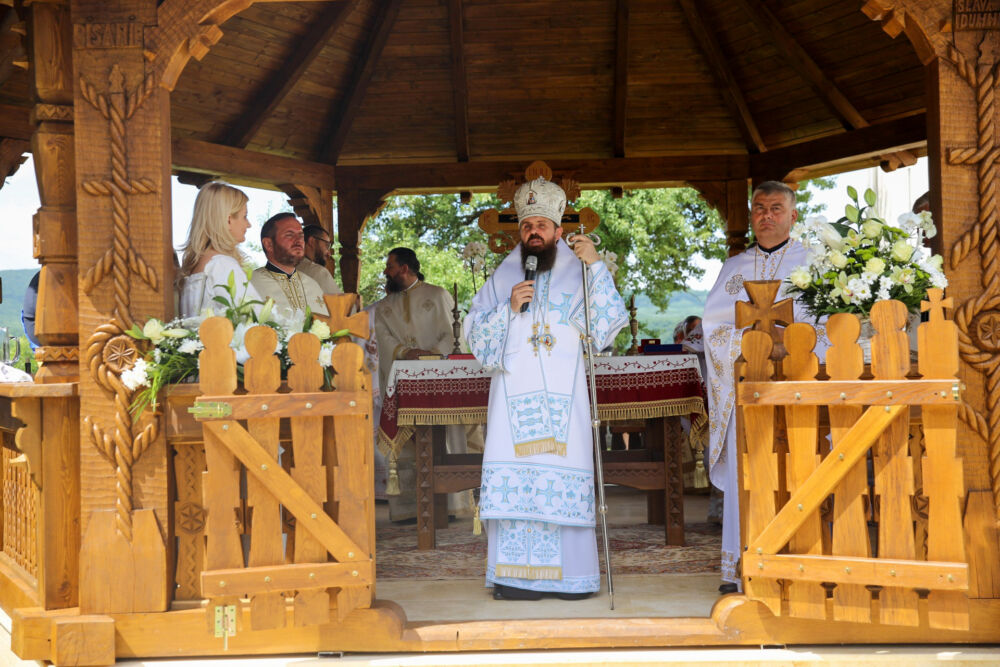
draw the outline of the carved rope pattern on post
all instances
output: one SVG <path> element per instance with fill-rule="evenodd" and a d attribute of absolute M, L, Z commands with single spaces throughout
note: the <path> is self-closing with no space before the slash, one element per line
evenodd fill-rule
<path fill-rule="evenodd" d="M 958 330 L 960 356 L 965 362 L 985 374 L 986 386 L 986 417 L 963 400 L 959 412 L 961 419 L 987 443 L 991 484 L 996 517 L 1000 518 L 1000 355 L 976 343 L 978 336 L 974 336 L 975 318 L 981 313 L 993 310 L 1000 306 L 1000 249 L 998 245 L 997 162 L 1000 157 L 1000 147 L 996 146 L 995 131 L 996 106 L 995 95 L 997 64 L 975 66 L 953 45 L 949 45 L 947 59 L 955 68 L 959 76 L 975 91 L 977 118 L 977 147 L 947 149 L 947 163 L 954 165 L 975 165 L 977 170 L 979 215 L 974 224 L 951 248 L 950 263 L 954 269 L 974 249 L 979 249 L 982 272 L 981 283 L 985 291 L 977 297 L 966 301 L 955 311 L 954 319 Z"/>
<path fill-rule="evenodd" d="M 158 273 L 133 249 L 129 235 L 128 195 L 156 193 L 156 183 L 148 178 L 129 179 L 127 166 L 126 123 L 155 89 L 154 78 L 149 74 L 135 90 L 125 91 L 124 76 L 117 64 L 110 70 L 108 94 L 98 93 L 93 85 L 81 78 L 81 94 L 110 124 L 112 174 L 109 180 L 83 182 L 82 189 L 91 196 L 110 196 L 112 203 L 113 239 L 111 247 L 87 272 L 83 279 L 83 290 L 88 294 L 110 273 L 113 278 L 113 314 L 110 323 L 97 327 L 87 343 L 86 361 L 95 382 L 113 396 L 114 429 L 108 433 L 89 415 L 83 419 L 93 445 L 115 468 L 116 486 L 116 525 L 118 532 L 132 542 L 133 486 L 132 468 L 158 434 L 158 422 L 155 417 L 137 434 L 133 433 L 135 426 L 129 409 L 133 393 L 120 380 L 121 373 L 133 366 L 139 355 L 134 341 L 124 333 L 133 323 L 130 307 L 129 276 L 136 273 L 153 291 L 158 289 Z"/>

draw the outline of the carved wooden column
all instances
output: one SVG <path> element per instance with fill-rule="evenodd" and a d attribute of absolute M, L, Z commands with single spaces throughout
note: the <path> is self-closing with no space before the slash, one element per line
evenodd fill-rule
<path fill-rule="evenodd" d="M 31 60 L 36 101 L 32 116 L 36 129 L 32 139 L 32 149 L 41 206 L 34 216 L 34 255 L 42 265 L 38 291 L 36 333 L 42 344 L 35 356 L 41 364 L 35 381 L 42 383 L 76 381 L 79 376 L 77 273 L 76 185 L 74 173 L 72 30 L 68 2 L 55 0 L 33 2 L 30 8 Z"/>
<path fill-rule="evenodd" d="M 748 183 L 746 179 L 737 179 L 722 181 L 705 181 L 691 182 L 690 185 L 698 191 L 706 202 L 715 209 L 726 222 L 726 232 L 728 252 L 729 257 L 739 254 L 746 248 L 749 223 Z"/>
<path fill-rule="evenodd" d="M 384 203 L 382 200 L 387 192 L 380 190 L 372 190 L 338 186 L 338 237 L 340 245 L 340 263 L 342 286 L 345 292 L 357 292 L 360 274 L 359 246 L 361 233 L 368 218 L 376 214 Z M 373 261 L 380 261 L 385 258 L 369 258 Z"/>
<path fill-rule="evenodd" d="M 958 31 L 944 36 L 936 35 L 935 44 L 940 57 L 928 63 L 928 139 L 930 187 L 933 211 L 940 234 L 937 246 L 944 252 L 949 295 L 955 299 L 954 319 L 958 329 L 962 366 L 960 376 L 969 388 L 963 394 L 958 454 L 964 461 L 964 480 L 967 491 L 964 521 L 969 543 L 970 597 L 1000 597 L 1000 565 L 995 558 L 998 545 L 997 519 L 1000 515 L 1000 340 L 996 332 L 1000 331 L 1000 225 L 995 191 L 1000 183 L 997 160 L 1000 144 L 997 140 L 997 78 L 1000 47 L 1000 31 Z"/>
<path fill-rule="evenodd" d="M 125 331 L 150 316 L 171 317 L 173 308 L 170 212 L 169 92 L 159 85 L 159 72 L 146 56 L 156 51 L 143 40 L 157 24 L 157 0 L 125 0 L 116 3 L 72 0 L 75 128 L 76 152 L 88 158 L 76 164 L 77 209 L 79 222 L 79 330 L 81 354 L 80 402 L 81 426 L 81 550 L 80 607 L 83 613 L 165 611 L 168 601 L 167 455 L 159 424 L 151 409 L 135 419 L 129 409 L 134 394 L 120 381 L 122 372 L 132 367 L 141 352 Z"/>

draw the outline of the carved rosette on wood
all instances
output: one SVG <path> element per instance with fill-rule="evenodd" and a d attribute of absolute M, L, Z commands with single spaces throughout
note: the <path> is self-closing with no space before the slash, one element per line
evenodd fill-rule
<path fill-rule="evenodd" d="M 948 259 L 952 269 L 956 270 L 973 250 L 978 250 L 980 258 L 982 294 L 964 302 L 955 312 L 955 320 L 959 333 L 959 349 L 963 361 L 985 374 L 985 414 L 963 400 L 960 413 L 963 421 L 987 442 L 991 485 L 996 515 L 1000 519 L 1000 353 L 1000 249 L 998 245 L 997 164 L 1000 154 L 996 136 L 996 87 L 998 64 L 981 48 L 973 61 L 953 45 L 949 45 L 945 60 L 954 67 L 960 79 L 971 88 L 975 96 L 977 127 L 975 146 L 944 147 L 947 161 L 950 165 L 975 167 L 978 192 L 978 215 L 974 223 L 953 245 Z"/>
<path fill-rule="evenodd" d="M 157 273 L 133 247 L 130 239 L 128 195 L 156 193 L 156 184 L 148 178 L 129 178 L 126 145 L 126 123 L 142 105 L 154 88 L 153 77 L 149 75 L 135 88 L 127 91 L 124 74 L 116 64 L 110 68 L 107 93 L 101 93 L 85 79 L 80 80 L 82 97 L 107 120 L 110 128 L 112 173 L 108 179 L 87 181 L 82 184 L 83 192 L 95 197 L 106 196 L 112 199 L 112 244 L 100 259 L 86 271 L 82 283 L 82 290 L 89 295 L 109 274 L 113 281 L 113 309 L 111 321 L 96 328 L 86 344 L 85 362 L 94 381 L 114 398 L 114 426 L 107 430 L 88 414 L 83 420 L 92 444 L 116 469 L 116 525 L 118 532 L 128 540 L 132 540 L 133 489 L 132 468 L 158 434 L 158 423 L 155 417 L 143 426 L 134 425 L 130 409 L 134 392 L 125 386 L 121 379 L 122 372 L 132 368 L 140 356 L 136 341 L 125 333 L 134 323 L 130 309 L 130 276 L 137 275 L 151 290 L 157 290 L 159 285 Z"/>

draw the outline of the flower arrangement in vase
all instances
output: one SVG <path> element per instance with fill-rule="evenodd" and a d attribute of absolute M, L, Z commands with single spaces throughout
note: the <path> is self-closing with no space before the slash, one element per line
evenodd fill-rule
<path fill-rule="evenodd" d="M 790 237 L 802 243 L 810 251 L 808 264 L 794 268 L 786 280 L 789 285 L 787 292 L 794 295 L 816 319 L 838 313 L 854 313 L 862 320 L 862 339 L 872 334 L 868 318 L 875 301 L 893 299 L 903 303 L 911 315 L 917 314 L 929 288 L 945 288 L 948 283 L 943 271 L 943 258 L 924 247 L 923 240 L 934 236 L 936 231 L 930 211 L 899 215 L 896 225 L 892 225 L 876 215 L 876 195 L 872 189 L 866 190 L 861 201 L 855 188 L 847 187 L 850 202 L 845 208 L 845 215 L 832 224 L 820 216 L 809 218 L 792 226 Z"/>
<path fill-rule="evenodd" d="M 295 333 L 306 332 L 316 335 L 322 343 L 319 354 L 319 364 L 323 366 L 327 384 L 331 382 L 330 371 L 335 338 L 347 335 L 347 330 L 332 332 L 326 323 L 313 317 L 310 311 L 297 311 L 287 318 L 273 312 L 274 301 L 269 299 L 265 302 L 243 299 L 236 301 L 235 277 L 232 272 L 225 287 L 227 296 L 216 296 L 215 300 L 223 307 L 214 312 L 209 309 L 195 317 L 179 318 L 164 322 L 152 317 L 141 327 L 137 323 L 125 333 L 145 343 L 147 351 L 132 367 L 122 373 L 121 380 L 126 389 L 133 393 L 132 412 L 138 416 L 147 407 L 156 408 L 160 390 L 168 384 L 181 382 L 198 374 L 199 352 L 204 348 L 197 331 L 204 320 L 215 315 L 226 317 L 233 325 L 234 332 L 230 345 L 236 354 L 238 376 L 242 374 L 242 366 L 250 358 L 244 341 L 247 330 L 259 324 L 276 329 L 278 341 L 275 352 L 281 360 L 282 372 L 292 364 L 288 355 L 288 342 Z"/>

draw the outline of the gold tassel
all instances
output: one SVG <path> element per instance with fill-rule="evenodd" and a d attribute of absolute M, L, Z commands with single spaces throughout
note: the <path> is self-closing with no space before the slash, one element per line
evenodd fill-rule
<path fill-rule="evenodd" d="M 388 477 L 386 487 L 386 495 L 398 496 L 401 493 L 399 481 L 396 455 L 394 452 L 390 454 Z"/>
<path fill-rule="evenodd" d="M 473 535 L 477 535 L 477 536 L 482 534 L 482 524 L 480 518 L 480 510 L 478 504 L 477 504 L 474 510 L 473 525 Z"/>
<path fill-rule="evenodd" d="M 696 462 L 695 465 L 693 481 L 695 488 L 705 488 L 709 486 L 708 477 L 703 462 L 700 457 Z"/>

